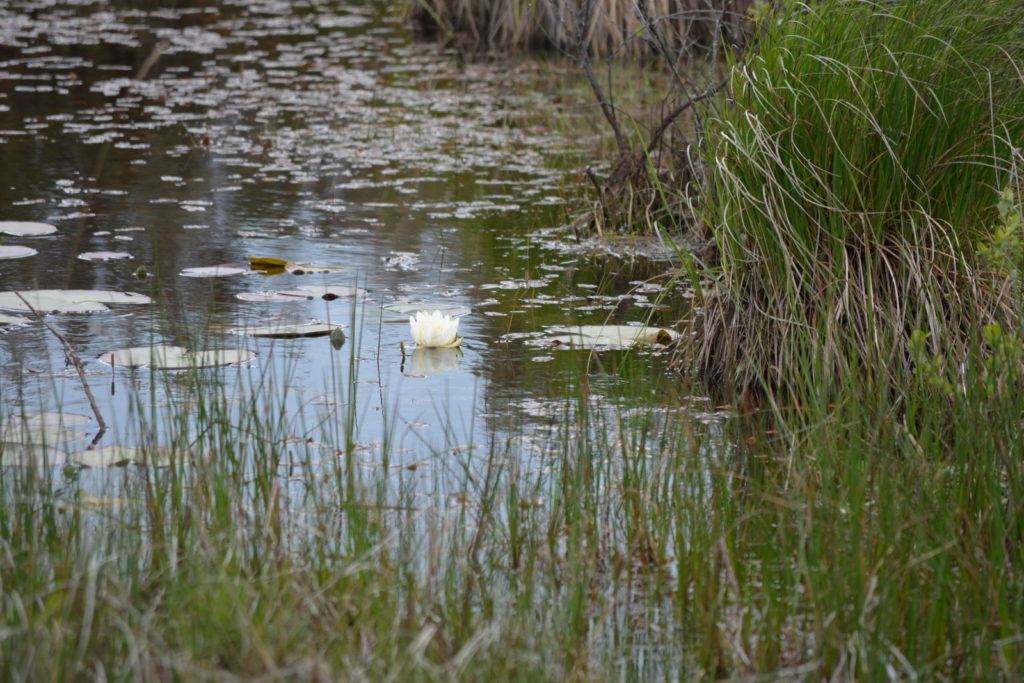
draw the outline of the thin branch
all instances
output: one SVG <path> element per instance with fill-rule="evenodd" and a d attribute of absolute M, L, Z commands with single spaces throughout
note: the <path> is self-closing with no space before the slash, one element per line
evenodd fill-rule
<path fill-rule="evenodd" d="M 44 316 L 25 299 L 20 292 L 14 291 L 16 295 L 48 330 L 61 342 L 75 367 L 92 410 L 100 427 L 90 446 L 95 445 L 107 430 L 107 425 L 103 417 L 87 380 L 83 364 L 72 346 L 56 329 L 45 320 Z"/>
<path fill-rule="evenodd" d="M 630 155 L 630 150 L 628 142 L 616 115 L 614 107 L 602 88 L 591 63 L 588 39 L 589 28 L 592 23 L 595 0 L 586 0 L 573 12 L 575 28 L 570 30 L 561 11 L 548 0 L 550 10 L 556 17 L 562 28 L 572 40 L 574 53 L 569 56 L 581 65 L 604 116 L 611 127 L 621 156 Z"/>
<path fill-rule="evenodd" d="M 666 115 L 661 122 L 658 127 L 652 134 L 646 149 L 648 155 L 656 148 L 664 134 L 675 119 L 685 111 L 700 102 L 713 96 L 726 86 L 729 80 L 728 76 L 717 84 L 699 95 L 678 106 Z"/>
<path fill-rule="evenodd" d="M 596 175 L 588 165 L 585 169 L 586 174 L 594 186 L 606 221 L 610 219 L 611 214 L 605 200 L 604 192 Z"/>

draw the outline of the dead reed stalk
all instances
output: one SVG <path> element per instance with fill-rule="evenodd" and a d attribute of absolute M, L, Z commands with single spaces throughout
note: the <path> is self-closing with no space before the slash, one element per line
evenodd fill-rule
<path fill-rule="evenodd" d="M 568 23 L 587 5 L 592 5 L 585 35 L 592 56 L 599 57 L 617 55 L 635 56 L 656 54 L 656 50 L 646 38 L 652 26 L 656 29 L 667 48 L 680 57 L 699 49 L 716 50 L 721 40 L 739 41 L 745 33 L 747 11 L 757 0 L 415 0 L 411 14 L 416 25 L 427 30 L 438 30 L 459 41 L 483 49 L 513 47 L 570 50 L 577 39 Z"/>

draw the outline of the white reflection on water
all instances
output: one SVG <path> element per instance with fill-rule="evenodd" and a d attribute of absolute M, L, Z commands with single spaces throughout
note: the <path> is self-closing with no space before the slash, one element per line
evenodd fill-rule
<path fill-rule="evenodd" d="M 408 369 L 409 373 L 426 375 L 431 374 L 439 374 L 459 369 L 459 359 L 464 355 L 459 348 L 415 348 L 409 359 Z"/>

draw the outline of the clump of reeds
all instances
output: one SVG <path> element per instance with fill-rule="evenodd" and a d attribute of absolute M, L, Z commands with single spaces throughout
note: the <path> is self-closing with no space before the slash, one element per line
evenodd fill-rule
<path fill-rule="evenodd" d="M 1019 61 L 1024 45 L 1024 7 L 1012 0 L 960 3 L 953 0 L 890 2 L 835 0 L 789 6 L 769 21 L 755 51 L 731 68 L 732 103 L 708 122 L 705 139 L 710 181 L 704 203 L 705 216 L 714 231 L 721 268 L 715 288 L 707 294 L 699 360 L 704 373 L 745 386 L 792 385 L 796 376 L 815 384 L 858 373 L 898 380 L 910 365 L 908 342 L 915 330 L 924 334 L 932 353 L 961 359 L 987 323 L 1015 324 L 1009 274 L 978 255 L 991 250 L 991 237 L 1001 229 L 997 203 L 1003 190 L 1018 183 L 1015 165 L 1024 136 L 1024 79 Z"/>
<path fill-rule="evenodd" d="M 593 0 L 414 0 L 411 13 L 416 24 L 424 29 L 437 30 L 476 47 L 549 47 L 569 49 L 574 45 L 578 17 L 587 16 L 585 31 L 591 51 L 596 55 L 639 54 L 650 51 L 651 43 L 633 38 L 643 38 L 649 26 L 654 25 L 664 43 L 677 53 L 686 53 L 696 47 L 713 48 L 722 37 L 737 38 L 742 35 L 745 15 L 755 0 Z"/>

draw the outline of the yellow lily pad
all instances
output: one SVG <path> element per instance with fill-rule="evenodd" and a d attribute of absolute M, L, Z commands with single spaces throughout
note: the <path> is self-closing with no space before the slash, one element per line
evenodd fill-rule
<path fill-rule="evenodd" d="M 253 270 L 260 270 L 283 269 L 290 263 L 284 259 L 269 257 L 250 257 L 250 268 Z"/>
<path fill-rule="evenodd" d="M 251 270 L 267 275 L 276 275 L 286 273 L 297 275 L 329 273 L 341 269 L 325 267 L 306 263 L 298 263 L 272 257 L 250 257 L 249 265 Z"/>

